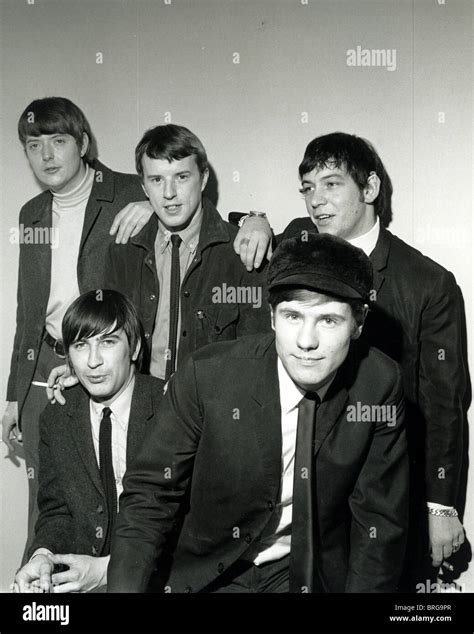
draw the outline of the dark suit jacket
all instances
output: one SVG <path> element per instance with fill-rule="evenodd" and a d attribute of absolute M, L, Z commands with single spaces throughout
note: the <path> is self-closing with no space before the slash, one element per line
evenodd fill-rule
<path fill-rule="evenodd" d="M 232 248 L 237 229 L 223 220 L 215 207 L 208 199 L 204 197 L 202 223 L 196 255 L 188 269 L 181 285 L 181 327 L 178 354 L 178 366 L 187 355 L 209 343 L 234 339 L 239 336 L 270 331 L 270 315 L 266 297 L 266 272 L 264 267 L 258 271 L 247 272 L 239 257 Z M 150 352 L 160 292 L 155 261 L 155 241 L 158 229 L 158 220 L 155 214 L 137 236 L 133 238 L 125 245 L 110 244 L 106 268 L 106 285 L 125 294 L 136 306 L 145 329 L 145 336 Z M 231 301 L 220 301 L 215 289 L 221 289 L 225 283 L 227 289 L 236 288 L 256 289 L 260 291 L 261 306 L 257 308 L 251 303 Z M 223 293 L 226 300 L 232 296 Z"/>
<path fill-rule="evenodd" d="M 51 279 L 51 248 L 49 244 L 20 244 L 20 251 L 17 296 L 17 309 L 16 328 L 7 393 L 7 401 L 18 401 L 20 412 L 34 374 L 43 333 Z M 104 261 L 108 246 L 116 237 L 109 235 L 109 231 L 116 214 L 128 203 L 144 199 L 144 194 L 137 176 L 113 172 L 97 160 L 93 166 L 96 171 L 96 176 L 87 205 L 82 233 L 77 269 L 79 288 L 81 293 L 98 288 L 104 288 Z M 20 212 L 19 222 L 26 228 L 52 227 L 52 196 L 48 189 L 25 204 Z"/>
<path fill-rule="evenodd" d="M 93 444 L 88 395 L 80 385 L 68 391 L 66 406 L 48 405 L 40 417 L 39 478 L 39 492 L 38 496 L 39 516 L 36 526 L 36 534 L 29 555 L 40 547 L 47 547 L 54 553 L 69 553 L 102 556 L 109 554 L 103 550 L 108 527 L 105 496 Z M 135 457 L 147 432 L 156 425 L 158 405 L 162 395 L 161 382 L 153 377 L 137 374 L 132 399 L 128 431 L 126 457 L 128 465 Z"/>
<path fill-rule="evenodd" d="M 282 435 L 277 360 L 273 334 L 244 337 L 233 342 L 210 345 L 193 354 L 173 377 L 160 407 L 159 421 L 124 480 L 124 491 L 112 546 L 108 577 L 108 591 L 144 591 L 156 557 L 161 553 L 182 503 L 189 505 L 175 552 L 168 584 L 171 592 L 196 592 L 202 590 L 241 557 L 269 522 L 276 507 L 281 478 Z M 395 590 L 404 554 L 408 492 L 408 466 L 403 418 L 402 384 L 398 365 L 379 351 L 353 346 L 318 411 L 315 441 L 315 565 L 324 589 L 331 592 L 382 592 Z M 348 421 L 347 407 L 358 403 L 394 405 L 399 410 L 396 424 Z"/>
<path fill-rule="evenodd" d="M 459 291 L 454 276 L 441 266 L 404 242 L 382 227 L 379 238 L 370 258 L 374 268 L 374 285 L 377 295 L 364 326 L 363 335 L 371 345 L 375 346 L 397 361 L 402 368 L 407 410 L 406 421 L 413 471 L 412 483 L 422 500 L 456 506 L 462 465 L 463 419 L 463 399 L 466 387 L 466 377 L 462 348 L 462 305 Z M 309 217 L 293 220 L 283 234 L 283 238 L 300 235 L 301 231 L 318 231 Z"/>

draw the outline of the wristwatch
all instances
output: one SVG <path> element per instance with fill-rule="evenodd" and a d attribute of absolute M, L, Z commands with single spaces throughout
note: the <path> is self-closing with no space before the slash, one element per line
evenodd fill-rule
<path fill-rule="evenodd" d="M 238 227 L 242 227 L 245 221 L 250 217 L 259 217 L 266 218 L 266 214 L 265 212 L 257 211 L 249 211 L 249 213 L 248 214 L 241 217 L 238 222 Z"/>

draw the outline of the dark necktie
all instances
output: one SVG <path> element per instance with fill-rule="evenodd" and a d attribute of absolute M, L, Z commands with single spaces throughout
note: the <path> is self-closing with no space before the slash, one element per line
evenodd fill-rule
<path fill-rule="evenodd" d="M 107 502 L 108 522 L 108 527 L 103 554 L 108 554 L 110 550 L 111 537 L 117 513 L 117 494 L 112 457 L 112 440 L 111 417 L 111 408 L 105 407 L 102 413 L 102 417 L 99 434 L 99 450 L 100 472 L 102 482 Z"/>
<path fill-rule="evenodd" d="M 313 544 L 313 488 L 312 484 L 313 474 L 314 437 L 316 412 L 320 402 L 319 396 L 315 393 L 307 393 L 300 403 L 298 409 L 297 434 L 295 456 L 292 523 L 291 535 L 290 572 L 290 592 L 297 593 L 313 592 L 313 563 L 314 559 Z"/>
<path fill-rule="evenodd" d="M 172 244 L 171 266 L 170 287 L 170 309 L 169 332 L 169 337 L 168 350 L 169 358 L 167 358 L 165 380 L 167 381 L 175 371 L 176 367 L 177 336 L 179 313 L 180 283 L 180 263 L 179 250 L 182 239 L 178 234 L 172 234 L 170 239 Z"/>

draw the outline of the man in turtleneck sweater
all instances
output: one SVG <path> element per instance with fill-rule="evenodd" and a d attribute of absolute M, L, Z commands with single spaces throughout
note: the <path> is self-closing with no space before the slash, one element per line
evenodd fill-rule
<path fill-rule="evenodd" d="M 466 384 L 466 371 L 462 344 L 463 312 L 461 296 L 452 273 L 414 249 L 387 230 L 383 225 L 390 221 L 392 188 L 390 179 L 375 149 L 364 139 L 346 133 L 333 133 L 313 139 L 308 145 L 299 170 L 301 189 L 309 216 L 293 220 L 280 238 L 286 238 L 311 232 L 328 233 L 343 238 L 369 255 L 374 267 L 374 287 L 371 309 L 366 320 L 362 336 L 398 362 L 402 367 L 407 408 L 406 420 L 411 466 L 411 501 L 410 532 L 402 590 L 414 592 L 426 587 L 426 581 L 434 578 L 441 564 L 459 550 L 464 540 L 464 529 L 458 517 L 457 506 L 462 498 L 460 481 L 463 458 L 463 428 L 465 417 L 463 406 Z M 271 233 L 268 227 L 262 231 L 262 219 L 247 218 L 234 246 L 249 270 L 264 257 Z M 245 237 L 253 234 L 251 245 L 246 244 Z"/>
<path fill-rule="evenodd" d="M 116 233 L 117 240 L 126 241 L 130 235 L 139 231 L 150 218 L 152 211 L 143 206 L 139 212 L 130 203 L 145 198 L 138 179 L 135 175 L 115 173 L 92 157 L 91 144 L 92 134 L 85 116 L 75 104 L 64 98 L 53 97 L 33 101 L 21 115 L 18 126 L 19 137 L 33 173 L 45 191 L 25 204 L 20 213 L 20 234 L 34 236 L 33 241 L 24 239 L 20 245 L 18 289 L 17 324 L 7 394 L 8 405 L 2 421 L 2 439 L 13 453 L 15 440 L 23 443 L 29 487 L 28 544 L 32 537 L 37 514 L 38 448 L 38 417 L 48 402 L 44 387 L 51 369 L 64 361 L 64 352 L 61 341 L 61 321 L 68 306 L 80 293 L 103 287 L 103 265 L 108 246 L 114 240 L 112 232 Z"/>

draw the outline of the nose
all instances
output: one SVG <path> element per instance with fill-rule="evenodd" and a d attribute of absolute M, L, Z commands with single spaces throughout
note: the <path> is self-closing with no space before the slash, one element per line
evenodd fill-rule
<path fill-rule="evenodd" d="M 306 351 L 316 349 L 319 347 L 319 336 L 318 332 L 317 327 L 314 323 L 306 319 L 301 325 L 298 331 L 297 336 L 296 342 L 299 348 Z"/>
<path fill-rule="evenodd" d="M 88 366 L 91 368 L 95 368 L 101 365 L 103 362 L 99 346 L 97 345 L 91 345 L 89 349 L 88 362 Z"/>
<path fill-rule="evenodd" d="M 174 182 L 172 179 L 168 179 L 170 180 L 165 181 L 164 194 L 163 193 L 164 197 L 165 198 L 169 200 L 175 197 L 176 195 L 176 187 Z"/>
<path fill-rule="evenodd" d="M 326 204 L 327 200 L 322 191 L 321 188 L 314 187 L 314 189 L 310 198 L 310 204 L 313 209 L 314 209 L 322 205 Z"/>
<path fill-rule="evenodd" d="M 52 145 L 49 141 L 45 141 L 42 146 L 42 158 L 45 162 L 46 161 L 50 160 L 53 156 L 53 149 Z"/>

